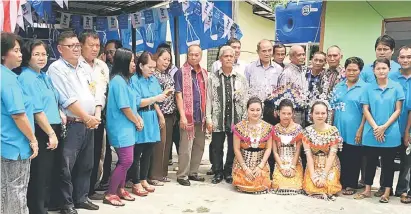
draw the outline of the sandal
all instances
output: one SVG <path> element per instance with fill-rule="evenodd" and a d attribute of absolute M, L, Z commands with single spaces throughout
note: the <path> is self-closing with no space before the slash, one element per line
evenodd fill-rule
<path fill-rule="evenodd" d="M 345 195 L 354 195 L 357 191 L 355 189 L 347 188 L 345 189 L 343 189 L 342 194 Z"/>
<path fill-rule="evenodd" d="M 158 180 L 156 180 L 152 179 L 154 180 L 148 180 L 147 183 L 151 184 L 149 185 L 158 186 L 164 186 L 164 183 Z M 148 191 L 147 188 L 146 190 Z"/>
<path fill-rule="evenodd" d="M 129 192 L 125 190 L 124 190 L 121 192 L 120 190 L 118 194 L 121 200 L 122 199 L 128 201 L 135 201 L 135 198 L 131 196 Z"/>
<path fill-rule="evenodd" d="M 374 193 L 375 198 L 376 197 L 380 197 L 384 195 L 384 190 L 379 189 L 378 191 Z"/>
<path fill-rule="evenodd" d="M 371 196 L 369 195 L 367 195 L 363 193 L 359 193 L 359 194 L 354 195 L 354 199 L 357 200 L 361 200 L 367 198 L 371 198 Z"/>
<path fill-rule="evenodd" d="M 388 203 L 389 201 L 389 197 L 385 197 L 384 195 L 382 196 L 381 197 L 379 201 L 381 203 Z"/>
<path fill-rule="evenodd" d="M 104 197 L 103 202 L 103 204 L 106 204 L 114 206 L 124 206 L 125 204 L 121 202 L 121 199 L 116 195 L 110 195 L 108 198 Z M 120 202 L 117 204 L 113 203 L 115 202 Z"/>
<path fill-rule="evenodd" d="M 147 192 L 151 193 L 155 192 L 155 188 L 151 186 L 146 186 L 142 185 L 143 187 Z"/>
<path fill-rule="evenodd" d="M 400 198 L 400 202 L 406 204 L 410 204 L 411 202 L 411 197 L 406 195 L 401 195 Z"/>
<path fill-rule="evenodd" d="M 138 196 L 143 197 L 147 196 L 149 193 L 149 192 L 144 189 L 140 189 L 133 186 L 132 189 L 132 193 Z"/>
<path fill-rule="evenodd" d="M 160 180 L 158 181 L 165 182 L 171 182 L 171 179 L 167 177 L 164 177 Z"/>

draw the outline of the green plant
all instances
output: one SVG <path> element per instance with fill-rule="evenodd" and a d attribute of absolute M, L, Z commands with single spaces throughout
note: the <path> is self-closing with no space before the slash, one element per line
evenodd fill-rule
<path fill-rule="evenodd" d="M 269 0 L 268 2 L 267 0 L 267 3 L 274 11 L 277 5 L 281 5 L 285 7 L 286 7 L 289 2 L 290 4 L 290 2 L 294 0 Z M 294 1 L 298 2 L 297 3 L 298 5 L 299 0 L 295 0 Z"/>

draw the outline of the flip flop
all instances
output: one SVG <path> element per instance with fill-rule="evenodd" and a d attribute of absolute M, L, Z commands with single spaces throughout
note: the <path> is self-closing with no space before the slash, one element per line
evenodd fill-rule
<path fill-rule="evenodd" d="M 378 201 L 381 203 L 389 203 L 389 197 L 381 196 L 380 200 Z"/>
<path fill-rule="evenodd" d="M 171 182 L 171 179 L 167 177 L 164 177 L 160 180 L 158 181 L 165 182 Z"/>
<path fill-rule="evenodd" d="M 105 197 L 103 200 L 103 204 L 106 204 L 119 207 L 122 206 L 126 205 L 120 201 L 122 200 L 116 195 L 112 195 L 107 198 Z M 120 204 L 116 204 L 112 203 L 115 201 L 118 202 L 122 203 Z"/>
<path fill-rule="evenodd" d="M 164 186 L 164 183 L 158 180 L 149 180 L 147 181 L 150 185 L 157 186 Z"/>
<path fill-rule="evenodd" d="M 357 191 L 355 189 L 347 188 L 343 190 L 342 193 L 344 195 L 354 195 Z"/>
<path fill-rule="evenodd" d="M 361 200 L 367 198 L 371 198 L 371 196 L 366 195 L 362 193 L 361 193 L 354 195 L 354 199 L 357 200 Z"/>
<path fill-rule="evenodd" d="M 400 202 L 406 204 L 410 204 L 411 202 L 411 197 L 406 195 L 401 195 L 400 198 Z"/>
<path fill-rule="evenodd" d="M 128 201 L 135 201 L 135 198 L 131 196 L 129 192 L 124 190 L 123 193 L 119 192 L 118 194 L 121 200 L 122 199 Z"/>

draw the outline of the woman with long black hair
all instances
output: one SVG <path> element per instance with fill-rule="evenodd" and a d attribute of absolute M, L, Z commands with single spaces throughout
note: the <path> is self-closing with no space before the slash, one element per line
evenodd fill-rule
<path fill-rule="evenodd" d="M 127 170 L 132 166 L 136 132 L 144 127 L 141 119 L 137 113 L 137 106 L 140 100 L 136 93 L 131 86 L 131 77 L 135 71 L 135 65 L 134 54 L 128 49 L 118 48 L 113 58 L 113 66 L 109 88 L 106 118 L 107 116 L 107 132 L 110 145 L 114 147 L 117 153 L 118 159 L 117 165 L 112 174 L 109 184 L 109 188 L 105 196 L 103 203 L 115 206 L 125 206 L 121 200 L 133 201 L 135 200 L 125 189 L 125 182 Z"/>

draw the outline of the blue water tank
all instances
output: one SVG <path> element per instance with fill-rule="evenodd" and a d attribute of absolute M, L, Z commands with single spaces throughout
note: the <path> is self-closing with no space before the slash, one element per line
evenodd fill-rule
<path fill-rule="evenodd" d="M 286 6 L 278 5 L 275 10 L 276 22 L 276 40 L 284 44 L 297 43 L 305 43 L 309 42 L 318 43 L 320 40 L 321 16 L 322 10 L 322 1 L 303 1 L 301 0 L 297 2 L 289 2 Z"/>

